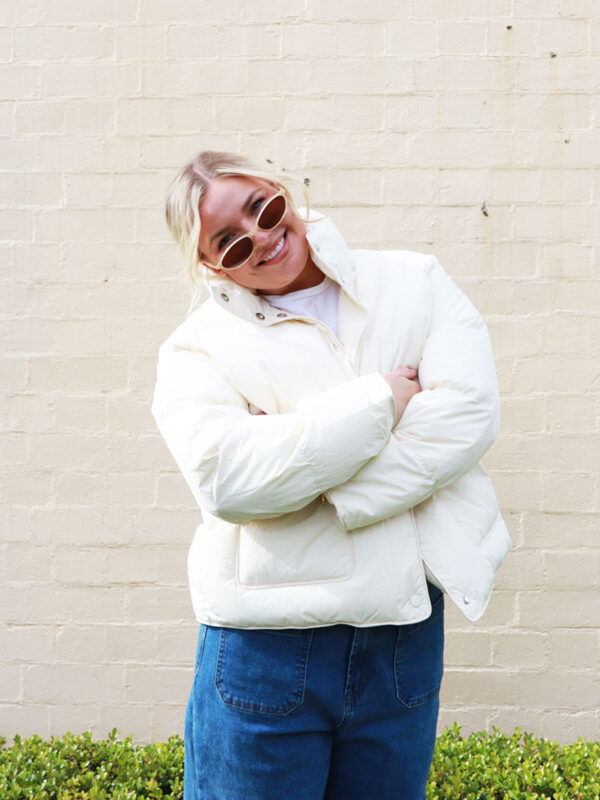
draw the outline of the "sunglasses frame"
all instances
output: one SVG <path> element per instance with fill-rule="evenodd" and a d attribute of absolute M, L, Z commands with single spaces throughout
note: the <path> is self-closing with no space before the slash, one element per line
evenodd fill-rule
<path fill-rule="evenodd" d="M 265 202 L 258 214 L 255 225 L 250 232 L 240 235 L 227 246 L 219 260 L 218 264 L 214 265 L 201 258 L 202 263 L 213 269 L 222 270 L 229 272 L 233 271 L 242 267 L 249 261 L 253 254 L 255 249 L 254 242 L 254 236 L 258 230 L 267 231 L 273 230 L 284 218 L 288 210 L 288 201 L 284 190 L 280 189 Z M 249 238 L 252 244 L 252 248 L 247 258 L 242 261 L 241 263 L 231 267 L 227 267 L 223 265 L 223 261 L 229 251 L 245 238 Z M 265 210 L 271 202 L 281 195 L 284 199 L 284 209 L 280 218 L 274 225 L 265 228 L 261 227 L 260 222 L 261 217 Z"/>

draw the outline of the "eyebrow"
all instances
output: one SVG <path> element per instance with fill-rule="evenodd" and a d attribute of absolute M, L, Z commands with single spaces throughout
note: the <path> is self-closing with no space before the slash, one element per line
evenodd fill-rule
<path fill-rule="evenodd" d="M 251 192 L 248 196 L 241 209 L 242 213 L 245 213 L 249 206 L 251 202 L 254 195 L 262 189 L 258 188 Z M 223 227 L 213 235 L 210 239 L 210 244 L 212 244 L 215 239 L 219 237 L 228 230 L 231 226 L 228 224 Z"/>

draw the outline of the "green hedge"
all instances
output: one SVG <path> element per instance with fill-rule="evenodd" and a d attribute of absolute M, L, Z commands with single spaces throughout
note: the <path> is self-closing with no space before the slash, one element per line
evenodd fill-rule
<path fill-rule="evenodd" d="M 427 794 L 427 800 L 532 800 L 536 799 L 569 800 L 600 800 L 600 742 L 586 742 L 580 739 L 576 743 L 562 746 L 551 740 L 538 738 L 517 729 L 512 736 L 506 736 L 496 729 L 491 735 L 480 731 L 464 738 L 460 734 L 460 727 L 455 724 L 438 738 Z"/>
<path fill-rule="evenodd" d="M 106 740 L 94 740 L 90 733 L 58 737 L 46 742 L 37 736 L 26 739 L 16 736 L 12 747 L 0 738 L 0 799 L 5 800 L 136 800 L 180 800 L 183 795 L 183 743 L 180 737 L 172 735 L 167 742 L 143 746 L 134 745 L 131 736 L 121 741 L 114 729 Z M 518 729 L 511 737 L 496 730 L 491 734 L 477 733 L 463 738 L 456 724 L 438 738 L 427 794 L 428 800 L 532 800 L 539 798 L 558 800 L 600 800 L 600 743 L 580 740 L 573 744 L 562 746 L 552 741 L 537 738 Z"/>
<path fill-rule="evenodd" d="M 26 739 L 16 736 L 13 746 L 0 748 L 0 799 L 5 800 L 97 800 L 178 799 L 183 798 L 183 740 L 177 736 L 170 737 L 167 742 L 135 747 L 131 737 L 119 741 L 117 731 L 113 729 L 106 740 L 94 740 L 88 731 L 80 735 L 67 734 L 47 742 L 36 736 Z"/>

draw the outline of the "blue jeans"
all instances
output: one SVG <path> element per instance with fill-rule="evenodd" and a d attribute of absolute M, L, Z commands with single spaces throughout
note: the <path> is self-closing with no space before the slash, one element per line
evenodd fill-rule
<path fill-rule="evenodd" d="M 425 800 L 425 787 L 434 750 L 443 664 L 443 594 L 429 584 L 433 610 L 429 619 L 412 625 L 357 628 L 347 625 L 295 630 L 252 630 L 201 626 L 194 679 L 185 721 L 185 800 L 371 800 Z"/>

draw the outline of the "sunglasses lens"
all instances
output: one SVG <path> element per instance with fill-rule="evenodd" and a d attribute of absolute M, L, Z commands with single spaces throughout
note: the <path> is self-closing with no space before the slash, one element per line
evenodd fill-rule
<path fill-rule="evenodd" d="M 227 269 L 231 269 L 241 265 L 243 263 L 249 258 L 253 251 L 254 246 L 252 241 L 249 236 L 244 236 L 232 245 L 232 246 L 225 254 L 221 263 L 223 268 Z"/>
<path fill-rule="evenodd" d="M 286 209 L 286 200 L 284 195 L 277 195 L 266 203 L 261 211 L 258 222 L 259 226 L 262 230 L 270 230 L 279 224 L 285 215 Z"/>

